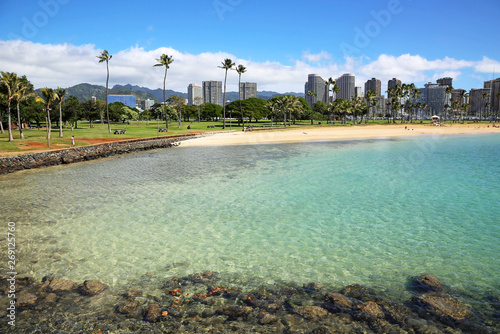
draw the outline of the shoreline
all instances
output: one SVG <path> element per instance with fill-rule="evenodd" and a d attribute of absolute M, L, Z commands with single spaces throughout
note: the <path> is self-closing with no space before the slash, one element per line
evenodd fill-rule
<path fill-rule="evenodd" d="M 323 141 L 352 140 L 401 137 L 421 135 L 446 135 L 500 133 L 500 128 L 489 126 L 474 126 L 474 124 L 455 124 L 443 126 L 437 126 L 426 124 L 411 124 L 370 125 L 340 126 L 342 125 L 323 127 L 310 127 L 287 129 L 281 128 L 271 129 L 267 131 L 254 131 L 219 133 L 188 140 L 181 142 L 180 147 L 216 146 L 225 145 L 242 145 L 265 144 L 293 143 Z"/>

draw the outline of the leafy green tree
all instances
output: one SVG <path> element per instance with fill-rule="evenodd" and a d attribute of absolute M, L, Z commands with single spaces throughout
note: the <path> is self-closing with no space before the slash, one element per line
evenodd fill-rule
<path fill-rule="evenodd" d="M 65 121 L 69 122 L 71 126 L 71 131 L 73 131 L 77 126 L 77 122 L 80 112 L 81 106 L 80 108 L 80 103 L 77 97 L 72 95 L 65 100 L 65 101 L 63 109 Z"/>
<path fill-rule="evenodd" d="M 222 66 L 220 66 L 218 67 L 225 70 L 224 90 L 223 97 L 223 129 L 225 129 L 226 116 L 225 112 L 226 100 L 226 90 L 227 74 L 228 70 L 233 68 L 232 67 L 236 64 L 234 63 L 233 63 L 231 59 L 227 58 L 222 62 Z"/>
<path fill-rule="evenodd" d="M 171 95 L 167 100 L 168 103 L 173 107 L 177 114 L 178 123 L 178 127 L 179 129 L 181 128 L 182 106 L 184 105 L 185 99 L 185 98 L 175 95 Z"/>
<path fill-rule="evenodd" d="M 167 71 L 169 68 L 171 63 L 174 61 L 173 56 L 169 56 L 165 54 L 162 54 L 160 58 L 155 60 L 159 61 L 158 62 L 157 64 L 153 65 L 154 67 L 161 66 L 165 66 L 164 78 L 163 83 L 163 98 L 164 96 L 163 102 L 165 106 L 167 101 L 166 98 L 165 87 L 166 83 Z M 169 131 L 168 120 L 168 116 L 166 116 L 166 129 L 167 133 Z"/>
<path fill-rule="evenodd" d="M 97 58 L 99 59 L 99 63 L 106 62 L 107 73 L 106 86 L 106 101 L 105 99 L 106 105 L 106 111 L 108 128 L 108 132 L 111 133 L 111 129 L 109 116 L 108 101 L 108 93 L 109 73 L 109 61 L 112 57 L 113 56 L 109 54 L 107 50 L 104 50 Z"/>
<path fill-rule="evenodd" d="M 207 119 L 217 119 L 222 116 L 223 107 L 219 105 L 210 103 L 204 103 L 202 106 L 202 110 L 201 117 Z"/>
<path fill-rule="evenodd" d="M 318 117 L 318 115 L 327 115 L 328 111 L 328 105 L 322 101 L 316 101 L 318 102 L 314 103 L 312 110 L 308 113 L 310 121 L 311 121 L 311 125 L 313 125 L 315 116 Z"/>

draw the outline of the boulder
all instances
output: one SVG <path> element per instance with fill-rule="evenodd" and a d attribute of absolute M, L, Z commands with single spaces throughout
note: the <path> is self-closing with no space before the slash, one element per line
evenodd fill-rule
<path fill-rule="evenodd" d="M 26 294 L 21 294 L 17 299 L 17 304 L 21 307 L 26 307 L 35 304 L 37 300 L 38 299 L 36 295 L 32 293 L 24 293 Z"/>
<path fill-rule="evenodd" d="M 436 292 L 429 292 L 421 295 L 413 297 L 412 301 L 419 306 L 423 307 L 425 310 L 430 312 L 434 314 L 439 318 L 450 318 L 456 320 L 461 320 L 468 318 L 472 316 L 472 311 L 465 305 L 459 301 L 453 298 L 449 295 L 444 293 Z"/>
<path fill-rule="evenodd" d="M 62 279 L 54 279 L 47 285 L 47 290 L 51 292 L 60 291 L 69 291 L 73 289 L 76 285 L 76 283 L 68 280 Z"/>
<path fill-rule="evenodd" d="M 95 295 L 99 293 L 108 287 L 108 286 L 98 281 L 94 280 L 85 280 L 82 285 L 79 286 L 79 292 L 83 295 L 91 295 L 89 296 Z"/>
<path fill-rule="evenodd" d="M 377 301 L 378 299 L 374 290 L 358 284 L 354 284 L 344 287 L 340 292 L 340 293 L 346 296 L 364 301 Z"/>
<path fill-rule="evenodd" d="M 328 315 L 328 311 L 325 309 L 319 306 L 305 306 L 296 309 L 296 312 L 304 318 L 311 321 L 315 322 Z"/>
<path fill-rule="evenodd" d="M 431 291 L 442 291 L 443 289 L 442 283 L 440 281 L 436 276 L 429 274 L 424 274 L 413 278 L 411 282 L 412 285 L 415 290 L 426 292 Z"/>
<path fill-rule="evenodd" d="M 230 305 L 221 308 L 217 310 L 218 315 L 219 314 L 226 315 L 230 317 L 235 318 L 247 316 L 253 311 L 252 307 L 246 306 L 234 305 Z"/>
<path fill-rule="evenodd" d="M 352 308 L 354 304 L 352 300 L 344 295 L 339 293 L 327 293 L 325 297 L 326 301 L 332 303 L 336 308 L 343 309 L 348 309 Z"/>
<path fill-rule="evenodd" d="M 363 315 L 362 318 L 384 318 L 384 313 L 382 309 L 377 303 L 371 301 L 367 301 L 369 302 L 362 303 L 358 305 L 358 309 L 362 312 Z"/>
<path fill-rule="evenodd" d="M 146 308 L 145 313 L 144 320 L 150 322 L 155 322 L 159 320 L 162 315 L 162 311 L 160 305 L 158 304 L 151 304 Z"/>
<path fill-rule="evenodd" d="M 135 312 L 138 306 L 138 304 L 135 300 L 131 299 L 125 302 L 117 307 L 116 311 L 122 314 L 129 314 Z"/>

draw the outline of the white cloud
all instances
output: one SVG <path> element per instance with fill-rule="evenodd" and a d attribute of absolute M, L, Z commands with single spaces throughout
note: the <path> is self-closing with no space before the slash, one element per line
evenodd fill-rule
<path fill-rule="evenodd" d="M 389 79 L 396 77 L 404 82 L 425 83 L 446 75 L 456 79 L 466 70 L 469 78 L 473 74 L 491 73 L 496 69 L 500 73 L 500 62 L 486 57 L 477 62 L 448 58 L 429 60 L 419 55 L 402 54 L 398 56 L 381 54 L 377 59 L 346 57 L 341 65 L 333 61 L 331 55 L 323 51 L 314 55 L 307 52 L 302 53 L 302 60 L 297 60 L 288 66 L 274 61 L 256 62 L 251 60 L 239 59 L 234 55 L 222 52 L 209 52 L 194 54 L 179 51 L 172 48 L 163 48 L 149 50 L 136 46 L 115 53 L 109 63 L 110 71 L 110 86 L 117 84 L 130 84 L 148 87 L 154 89 L 163 87 L 164 67 L 152 67 L 163 53 L 173 56 L 174 60 L 168 71 L 167 82 L 167 89 L 185 92 L 189 83 L 196 83 L 201 85 L 202 81 L 211 80 L 224 81 L 224 71 L 218 67 L 225 58 L 230 58 L 237 64 L 244 64 L 248 71 L 242 75 L 242 81 L 258 82 L 258 90 L 271 90 L 281 92 L 302 92 L 309 73 L 318 73 L 325 79 L 329 77 L 337 78 L 344 73 L 356 73 L 356 86 L 364 86 L 365 81 L 376 76 L 384 85 Z M 81 83 L 104 85 L 106 78 L 106 66 L 102 63 L 98 63 L 97 56 L 103 51 L 90 44 L 78 46 L 70 44 L 44 44 L 21 41 L 0 41 L 0 70 L 12 72 L 24 75 L 37 87 L 68 87 Z M 228 90 L 237 91 L 238 75 L 234 70 L 228 73 Z"/>
<path fill-rule="evenodd" d="M 312 54 L 308 52 L 303 52 L 302 57 L 305 60 L 311 63 L 319 63 L 324 60 L 328 60 L 332 58 L 332 57 L 329 53 L 325 51 L 321 51 L 321 52 L 316 54 Z"/>

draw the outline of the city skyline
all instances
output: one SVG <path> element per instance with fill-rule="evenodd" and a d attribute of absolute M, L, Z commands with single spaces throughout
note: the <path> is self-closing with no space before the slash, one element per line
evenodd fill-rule
<path fill-rule="evenodd" d="M 95 58 L 104 49 L 114 56 L 110 61 L 110 86 L 117 84 L 132 84 L 154 89 L 162 87 L 162 69 L 151 67 L 162 53 L 174 56 L 167 77 L 167 89 L 184 92 L 189 83 L 223 79 L 224 72 L 217 68 L 225 58 L 230 58 L 237 64 L 243 64 L 249 70 L 241 76 L 243 82 L 256 82 L 260 89 L 280 92 L 302 92 L 308 74 L 317 72 L 323 79 L 340 77 L 344 73 L 355 73 L 357 86 L 363 86 L 366 81 L 374 77 L 382 81 L 382 94 L 387 90 L 387 81 L 393 77 L 420 87 L 444 77 L 453 77 L 453 87 L 463 89 L 482 88 L 484 82 L 500 77 L 500 47 L 495 42 L 500 30 L 494 23 L 500 12 L 499 1 L 485 1 L 471 11 L 465 11 L 466 1 L 429 1 L 389 0 L 384 2 L 360 1 L 354 4 L 322 2 L 309 4 L 305 13 L 299 1 L 287 1 L 286 7 L 279 3 L 217 0 L 209 1 L 194 0 L 189 3 L 165 3 L 157 1 L 150 5 L 89 1 L 83 3 L 64 0 L 17 1 L 7 0 L 0 3 L 0 58 L 1 70 L 25 75 L 37 87 L 69 87 L 79 83 L 103 84 L 106 70 Z M 238 91 L 237 72 L 228 72 L 227 91 Z M 311 34 L 302 27 L 314 25 L 319 34 Z M 164 15 L 166 9 L 174 14 Z"/>

